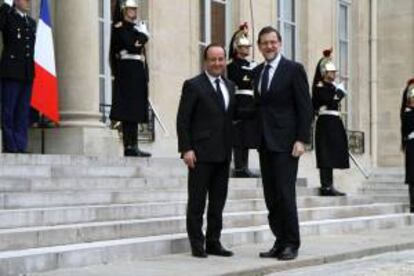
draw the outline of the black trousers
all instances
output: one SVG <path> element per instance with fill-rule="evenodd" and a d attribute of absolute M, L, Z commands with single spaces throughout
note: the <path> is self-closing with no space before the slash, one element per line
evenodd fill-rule
<path fill-rule="evenodd" d="M 122 122 L 122 126 L 123 140 L 124 148 L 137 146 L 138 142 L 138 124 L 135 122 L 130 122 L 124 121 Z"/>
<path fill-rule="evenodd" d="M 248 165 L 249 149 L 245 148 L 234 147 L 233 150 L 233 154 L 234 160 L 235 170 L 241 171 L 242 170 L 246 170 L 248 169 Z"/>
<path fill-rule="evenodd" d="M 296 184 L 299 159 L 292 156 L 290 152 L 272 152 L 266 149 L 260 149 L 259 152 L 262 177 L 265 201 L 268 211 L 268 219 L 270 228 L 276 238 L 276 243 L 283 247 L 292 247 L 296 249 L 300 248 L 300 235 L 296 199 Z"/>
<path fill-rule="evenodd" d="M 222 215 L 227 196 L 228 186 L 230 161 L 226 161 L 221 163 L 197 163 L 195 169 L 189 169 L 188 182 L 187 225 L 188 236 L 192 247 L 203 247 L 205 242 L 208 244 L 217 244 L 220 240 L 222 225 Z M 207 195 L 208 197 L 207 226 L 206 238 L 204 236 L 202 230 L 204 209 L 205 210 Z"/>
<path fill-rule="evenodd" d="M 328 188 L 333 186 L 333 169 L 331 168 L 320 168 L 320 180 L 322 188 Z"/>

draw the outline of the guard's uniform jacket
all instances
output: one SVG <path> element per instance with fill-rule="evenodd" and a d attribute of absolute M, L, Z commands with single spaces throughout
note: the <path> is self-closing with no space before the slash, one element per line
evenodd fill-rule
<path fill-rule="evenodd" d="M 36 28 L 36 24 L 34 20 L 28 16 L 23 16 L 15 9 L 6 4 L 0 5 L 0 31 L 2 32 L 3 40 L 3 50 L 0 65 L 0 77 L 4 79 L 9 79 L 31 83 L 34 78 L 34 51 Z"/>
<path fill-rule="evenodd" d="M 328 168 L 345 169 L 350 167 L 349 163 L 348 140 L 344 125 L 340 116 L 340 102 L 345 96 L 345 92 L 337 88 L 331 83 L 320 81 L 313 91 L 313 95 L 312 99 L 315 112 L 318 116 L 315 133 L 315 141 L 317 164 L 317 168 Z"/>
<path fill-rule="evenodd" d="M 413 185 L 414 183 L 414 109 L 409 107 L 402 108 L 401 117 L 401 130 L 403 147 L 405 148 L 405 156 L 406 176 L 405 183 Z"/>
<path fill-rule="evenodd" d="M 117 53 L 115 63 L 113 66 L 115 72 L 113 72 L 115 79 L 114 81 L 112 107 L 110 117 L 112 120 L 125 122 L 138 123 L 144 123 L 148 122 L 148 79 L 143 54 L 143 49 L 148 40 L 148 36 L 142 32 L 138 31 L 135 24 L 126 21 L 122 21 L 114 26 L 113 31 L 113 39 L 112 50 Z M 139 45 L 135 44 L 139 40 Z"/>
<path fill-rule="evenodd" d="M 234 147 L 247 149 L 252 148 L 256 148 L 258 143 L 257 126 L 257 122 L 255 114 L 255 103 L 253 89 L 253 81 L 251 63 L 244 59 L 234 58 L 232 62 L 227 67 L 227 74 L 228 78 L 235 83 L 237 88 L 236 93 L 236 120 L 234 124 Z"/>

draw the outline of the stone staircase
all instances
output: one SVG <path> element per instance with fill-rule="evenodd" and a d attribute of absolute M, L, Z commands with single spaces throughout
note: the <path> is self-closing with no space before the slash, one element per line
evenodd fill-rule
<path fill-rule="evenodd" d="M 408 204 L 409 200 L 408 191 L 408 186 L 404 182 L 404 171 L 400 168 L 381 168 L 374 170 L 369 179 L 363 182 L 360 191 L 363 194 L 371 196 L 378 202 L 398 202 Z"/>
<path fill-rule="evenodd" d="M 175 253 L 188 252 L 189 246 L 185 232 L 186 185 L 186 169 L 180 160 L 156 158 L 148 159 L 120 158 L 104 158 L 80 156 L 22 155 L 0 155 L 0 275 L 6 276 L 68 268 L 122 262 Z M 298 203 L 302 235 L 344 234 L 406 226 L 413 224 L 412 216 L 405 212 L 406 202 L 389 200 L 379 201 L 376 194 L 351 195 L 346 197 L 319 197 L 317 189 L 298 184 Z M 260 179 L 230 179 L 229 194 L 224 216 L 223 243 L 232 246 L 269 241 L 274 242 L 267 225 L 267 213 L 264 203 Z"/>

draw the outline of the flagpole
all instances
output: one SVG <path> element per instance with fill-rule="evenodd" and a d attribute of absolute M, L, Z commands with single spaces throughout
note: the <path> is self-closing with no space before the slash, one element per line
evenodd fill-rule
<path fill-rule="evenodd" d="M 250 14 L 251 18 L 252 34 L 252 58 L 254 62 L 255 60 L 255 48 L 256 50 L 255 43 L 255 26 L 254 15 L 254 11 L 253 0 L 250 0 Z"/>

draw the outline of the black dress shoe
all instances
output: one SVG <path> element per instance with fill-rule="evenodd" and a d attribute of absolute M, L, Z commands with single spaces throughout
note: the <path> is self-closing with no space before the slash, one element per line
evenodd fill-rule
<path fill-rule="evenodd" d="M 282 261 L 286 261 L 296 259 L 298 255 L 298 250 L 291 247 L 286 247 L 279 255 L 277 258 Z"/>
<path fill-rule="evenodd" d="M 216 245 L 212 245 L 212 246 L 207 245 L 206 249 L 206 253 L 210 255 L 220 256 L 225 257 L 230 257 L 234 255 L 234 253 L 233 252 L 226 249 L 220 244 Z"/>
<path fill-rule="evenodd" d="M 261 252 L 259 253 L 259 257 L 264 258 L 278 258 L 278 257 L 283 250 L 283 247 L 282 247 L 278 245 L 274 245 L 270 250 L 265 252 Z"/>
<path fill-rule="evenodd" d="M 324 187 L 320 189 L 320 195 L 323 196 L 346 196 L 346 194 L 337 190 L 333 187 Z"/>
<path fill-rule="evenodd" d="M 192 256 L 198 258 L 207 258 L 208 256 L 205 250 L 201 247 L 194 247 L 190 250 L 192 251 Z"/>
<path fill-rule="evenodd" d="M 233 177 L 236 178 L 256 178 L 260 177 L 259 175 L 252 172 L 248 169 L 235 169 L 233 172 Z"/>

